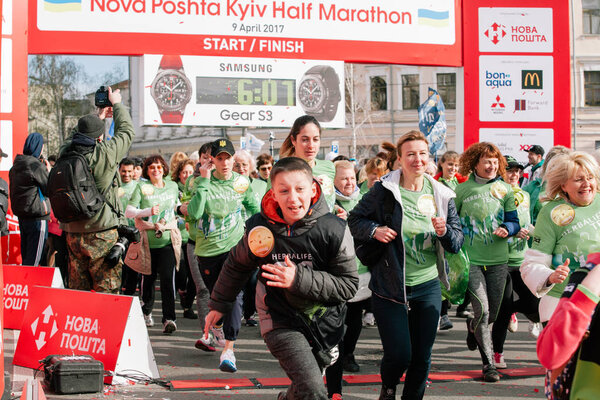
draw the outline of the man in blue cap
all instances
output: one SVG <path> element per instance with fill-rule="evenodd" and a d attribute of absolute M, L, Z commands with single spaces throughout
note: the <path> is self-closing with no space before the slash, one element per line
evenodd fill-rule
<path fill-rule="evenodd" d="M 9 180 L 10 184 L 9 193 L 13 213 L 18 217 L 21 239 L 22 265 L 39 266 L 48 234 L 48 223 L 50 216 L 50 205 L 46 190 L 50 165 L 42 158 L 43 138 L 40 133 L 35 132 L 28 135 L 23 148 L 23 154 L 17 155 L 9 172 Z"/>

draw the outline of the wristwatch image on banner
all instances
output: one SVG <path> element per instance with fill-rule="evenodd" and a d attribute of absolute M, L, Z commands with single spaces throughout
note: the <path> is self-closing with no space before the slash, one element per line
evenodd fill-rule
<path fill-rule="evenodd" d="M 339 88 L 340 82 L 338 75 L 332 67 L 327 65 L 318 65 L 311 68 L 306 72 L 301 81 L 298 90 L 299 100 L 306 114 L 313 116 L 320 122 L 329 122 L 335 117 L 341 97 Z"/>
<path fill-rule="evenodd" d="M 324 128 L 341 128 L 345 126 L 345 98 L 342 94 L 344 81 L 344 63 L 338 61 L 190 56 L 146 55 L 142 58 L 144 75 L 142 83 L 144 96 L 142 116 L 144 125 L 224 126 L 233 127 L 276 127 L 289 128 L 298 117 L 306 114 L 315 117 Z"/>
<path fill-rule="evenodd" d="M 181 124 L 186 105 L 190 102 L 192 94 L 192 89 L 190 80 L 185 75 L 182 62 L 180 56 L 174 56 L 164 55 L 161 60 L 157 74 L 152 83 L 151 88 L 151 94 L 158 108 L 162 122 L 166 124 Z"/>

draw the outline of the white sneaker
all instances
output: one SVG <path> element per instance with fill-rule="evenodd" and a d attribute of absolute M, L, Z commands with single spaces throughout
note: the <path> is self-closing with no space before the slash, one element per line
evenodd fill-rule
<path fill-rule="evenodd" d="M 208 337 L 203 336 L 195 342 L 195 347 L 198 349 L 209 352 L 213 352 L 216 351 L 215 346 L 214 339 L 212 333 L 208 333 Z"/>
<path fill-rule="evenodd" d="M 371 326 L 371 327 L 376 325 L 376 322 L 373 313 L 365 313 L 365 315 L 363 317 L 363 326 Z"/>
<path fill-rule="evenodd" d="M 513 333 L 518 331 L 518 321 L 517 317 L 515 313 L 513 313 L 510 318 L 510 321 L 508 327 L 508 331 Z"/>
<path fill-rule="evenodd" d="M 211 328 L 211 332 L 215 340 L 217 346 L 222 347 L 226 346 L 226 339 L 225 339 L 223 330 L 222 326 L 220 327 L 213 327 Z"/>
<path fill-rule="evenodd" d="M 177 330 L 177 327 L 174 321 L 170 320 L 166 320 L 163 325 L 163 334 L 171 334 Z"/>
<path fill-rule="evenodd" d="M 151 312 L 150 314 L 146 315 L 144 313 L 144 317 L 145 325 L 148 327 L 153 327 L 154 325 L 154 323 Z"/>
<path fill-rule="evenodd" d="M 233 350 L 229 349 L 221 354 L 220 358 L 220 362 L 219 369 L 224 372 L 228 372 L 233 373 L 237 371 L 236 363 L 236 359 Z"/>
<path fill-rule="evenodd" d="M 528 326 L 528 330 L 530 334 L 533 338 L 537 339 L 543 328 L 542 324 L 538 322 L 539 323 L 534 323 L 530 321 Z"/>

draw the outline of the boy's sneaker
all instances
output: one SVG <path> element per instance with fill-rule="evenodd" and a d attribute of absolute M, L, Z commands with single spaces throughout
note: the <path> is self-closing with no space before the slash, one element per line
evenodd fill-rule
<path fill-rule="evenodd" d="M 466 322 L 467 326 L 467 337 L 466 341 L 468 349 L 472 351 L 476 350 L 477 348 L 477 342 L 472 325 L 473 318 L 467 318 Z"/>
<path fill-rule="evenodd" d="M 517 317 L 515 313 L 513 313 L 510 318 L 509 324 L 508 327 L 508 331 L 513 333 L 518 331 L 518 321 Z"/>
<path fill-rule="evenodd" d="M 486 382 L 498 382 L 500 379 L 500 375 L 497 371 L 495 367 L 492 365 L 485 365 L 483 369 L 483 380 Z"/>
<path fill-rule="evenodd" d="M 226 339 L 225 339 L 223 330 L 222 326 L 218 327 L 213 327 L 211 328 L 211 332 L 218 347 L 223 347 L 226 345 Z"/>
<path fill-rule="evenodd" d="M 150 314 L 144 314 L 144 321 L 146 326 L 149 327 L 153 327 L 154 325 L 154 323 L 151 312 Z"/>
<path fill-rule="evenodd" d="M 176 331 L 177 329 L 175 322 L 171 320 L 166 320 L 163 325 L 163 334 L 167 334 L 169 335 Z"/>
<path fill-rule="evenodd" d="M 204 335 L 199 339 L 197 340 L 195 344 L 195 348 L 208 352 L 214 352 L 217 350 L 216 349 L 213 342 L 213 338 L 212 334 L 210 334 L 205 339 Z"/>
<path fill-rule="evenodd" d="M 253 318 L 247 318 L 249 319 L 245 319 L 245 324 L 243 325 L 250 327 L 254 327 L 258 326 L 258 321 L 257 321 Z"/>
<path fill-rule="evenodd" d="M 227 350 L 221 354 L 220 358 L 220 362 L 219 369 L 224 372 L 228 372 L 233 373 L 237 371 L 236 364 L 236 359 L 234 353 L 231 349 Z"/>
<path fill-rule="evenodd" d="M 494 364 L 497 369 L 503 369 L 507 368 L 507 365 L 504 358 L 503 353 L 494 352 Z"/>
<path fill-rule="evenodd" d="M 440 317 L 439 324 L 439 330 L 448 330 L 453 328 L 453 325 L 448 316 L 449 315 L 444 315 Z"/>
<path fill-rule="evenodd" d="M 376 322 L 373 313 L 365 313 L 365 315 L 363 317 L 363 326 L 370 327 L 372 327 L 376 325 Z"/>
<path fill-rule="evenodd" d="M 541 323 L 538 322 L 536 323 L 530 321 L 528 326 L 528 330 L 530 334 L 533 338 L 537 339 L 543 328 Z"/>

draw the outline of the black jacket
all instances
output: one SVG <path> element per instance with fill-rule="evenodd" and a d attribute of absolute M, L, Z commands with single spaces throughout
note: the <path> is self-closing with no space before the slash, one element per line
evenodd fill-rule
<path fill-rule="evenodd" d="M 348 221 L 351 232 L 357 243 L 376 239 L 369 237 L 375 227 L 386 225 L 384 221 L 384 207 L 386 192 L 391 191 L 396 199 L 390 227 L 399 234 L 394 240 L 385 246 L 385 253 L 376 265 L 371 268 L 371 281 L 369 287 L 375 295 L 395 302 L 406 303 L 405 282 L 405 251 L 401 233 L 402 232 L 403 210 L 399 188 L 401 170 L 396 170 L 386 175 L 367 192 L 349 214 Z M 448 287 L 448 280 L 446 275 L 444 259 L 444 250 L 454 253 L 458 253 L 462 246 L 464 240 L 461 223 L 453 200 L 454 192 L 450 189 L 426 175 L 424 179 L 429 179 L 434 189 L 434 195 L 438 211 L 438 215 L 446 218 L 447 231 L 444 236 L 437 238 L 436 247 L 438 262 L 438 272 L 440 281 Z"/>
<path fill-rule="evenodd" d="M 48 171 L 42 162 L 38 158 L 28 155 L 18 154 L 15 159 L 12 167 L 9 172 L 9 180 L 10 188 L 9 192 L 12 210 L 15 215 L 21 219 L 50 219 L 50 204 L 49 200 L 46 196 L 47 192 Z"/>
<path fill-rule="evenodd" d="M 262 335 L 276 328 L 293 328 L 290 309 L 307 314 L 316 307 L 337 305 L 352 298 L 357 291 L 358 277 L 352 238 L 345 222 L 331 214 L 319 187 L 319 195 L 313 199 L 313 205 L 305 217 L 291 226 L 287 225 L 280 215 L 271 190 L 266 193 L 261 204 L 261 213 L 253 216 L 247 221 L 245 233 L 242 239 L 230 252 L 212 292 L 209 307 L 224 313 L 229 312 L 237 295 L 241 290 L 252 273 L 262 265 L 283 262 L 286 254 L 296 266 L 296 274 L 292 287 L 284 289 L 267 286 L 265 280 L 260 273 L 257 285 L 256 305 L 260 318 Z"/>

